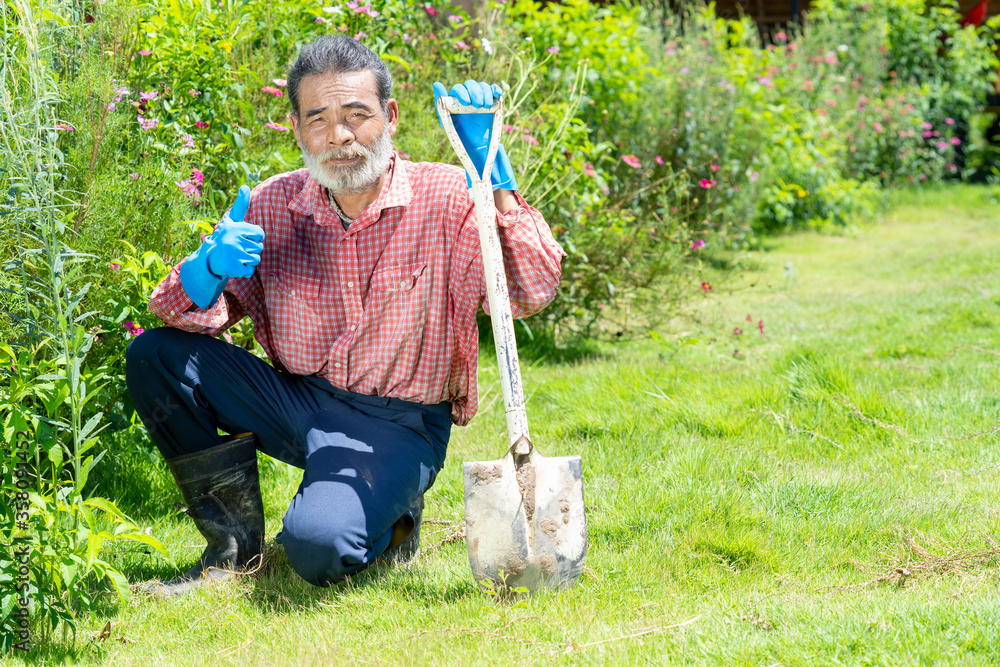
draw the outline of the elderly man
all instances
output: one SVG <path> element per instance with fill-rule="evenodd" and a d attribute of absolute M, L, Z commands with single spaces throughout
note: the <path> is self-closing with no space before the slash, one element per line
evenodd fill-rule
<path fill-rule="evenodd" d="M 256 463 L 256 449 L 305 471 L 277 538 L 297 574 L 314 585 L 327 586 L 367 567 L 377 558 L 399 562 L 415 555 L 424 495 L 443 466 L 452 423 L 464 426 L 477 411 L 477 313 L 487 295 L 474 208 L 463 171 L 451 165 L 407 162 L 392 151 L 400 115 L 387 66 L 368 49 L 349 37 L 324 37 L 304 47 L 288 74 L 291 122 L 307 168 L 274 176 L 250 192 L 246 186 L 213 234 L 154 290 L 149 308 L 168 325 L 136 337 L 127 351 L 127 382 L 135 407 L 174 475 L 192 519 L 208 544 L 197 564 L 175 580 L 146 586 L 155 593 L 178 594 L 247 566 L 261 554 L 264 521 Z M 540 214 L 518 194 L 513 171 L 501 146 L 491 177 L 514 316 L 523 317 L 541 310 L 556 295 L 563 253 Z M 491 114 L 455 116 L 457 131 L 475 162 L 484 165 Z M 246 316 L 251 319 L 255 336 L 272 365 L 215 337 Z M 500 88 L 470 81 L 450 89 L 463 103 L 489 107 Z M 434 84 L 435 98 L 445 93 L 444 85 Z M 219 432 L 253 435 L 225 438 Z"/>

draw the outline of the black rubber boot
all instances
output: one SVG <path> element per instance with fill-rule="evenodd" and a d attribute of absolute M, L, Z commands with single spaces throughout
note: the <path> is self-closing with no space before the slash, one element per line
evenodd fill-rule
<path fill-rule="evenodd" d="M 256 456 L 255 437 L 251 434 L 204 451 L 171 459 L 167 462 L 179 487 L 189 515 L 208 543 L 199 561 L 187 573 L 166 582 L 147 582 L 141 587 L 148 592 L 165 596 L 184 595 L 210 580 L 230 579 L 240 570 L 256 564 L 261 557 L 265 527 Z"/>
<path fill-rule="evenodd" d="M 424 507 L 424 500 L 422 494 L 408 510 L 393 526 L 393 536 L 387 549 L 376 561 L 380 563 L 401 564 L 407 563 L 415 558 L 419 550 L 419 542 L 422 519 L 422 511 Z"/>

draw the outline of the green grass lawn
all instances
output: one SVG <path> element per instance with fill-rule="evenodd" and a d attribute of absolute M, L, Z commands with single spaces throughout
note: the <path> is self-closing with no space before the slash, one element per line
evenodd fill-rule
<path fill-rule="evenodd" d="M 428 496 L 422 554 L 409 568 L 373 570 L 329 590 L 308 587 L 279 563 L 272 573 L 167 602 L 136 595 L 125 606 L 83 622 L 75 660 L 96 664 L 318 664 L 708 664 L 719 665 L 996 664 L 1000 657 L 1000 484 L 1000 393 L 1000 214 L 985 189 L 955 187 L 906 197 L 880 224 L 843 237 L 802 234 L 770 241 L 732 291 L 708 293 L 697 307 L 697 324 L 679 320 L 658 331 L 665 343 L 649 337 L 600 349 L 596 357 L 560 365 L 537 361 L 524 369 L 533 440 L 545 455 L 583 455 L 590 546 L 587 571 L 575 588 L 502 603 L 476 590 L 462 540 L 456 538 L 463 514 L 461 461 L 500 458 L 506 440 L 496 370 L 484 355 L 481 371 L 484 409 L 468 428 L 455 430 L 447 466 Z M 297 479 L 292 470 L 264 464 L 269 538 L 273 538 Z M 204 544 L 188 522 L 163 517 L 153 527 L 186 569 Z M 171 574 L 170 566 L 154 556 L 123 554 L 120 561 L 131 578 Z M 90 641 L 110 621 L 110 637 Z"/>

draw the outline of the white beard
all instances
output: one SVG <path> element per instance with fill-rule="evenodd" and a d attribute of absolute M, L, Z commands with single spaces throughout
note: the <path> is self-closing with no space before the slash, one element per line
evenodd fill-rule
<path fill-rule="evenodd" d="M 388 168 L 393 154 L 393 145 L 387 124 L 370 147 L 358 142 L 347 147 L 328 150 L 315 156 L 303 146 L 302 151 L 305 164 L 311 176 L 321 185 L 325 187 L 333 194 L 356 194 L 364 192 L 375 186 Z M 354 165 L 337 166 L 327 163 L 332 159 L 349 159 L 354 157 L 362 158 Z"/>

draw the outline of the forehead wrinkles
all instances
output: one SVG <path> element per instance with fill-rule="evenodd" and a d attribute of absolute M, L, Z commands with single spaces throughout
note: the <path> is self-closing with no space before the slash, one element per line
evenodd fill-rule
<path fill-rule="evenodd" d="M 340 108 L 353 103 L 360 103 L 373 111 L 380 108 L 374 75 L 368 69 L 363 71 L 340 73 L 329 73 L 304 77 L 300 87 L 300 104 L 304 111 L 319 107 Z"/>

